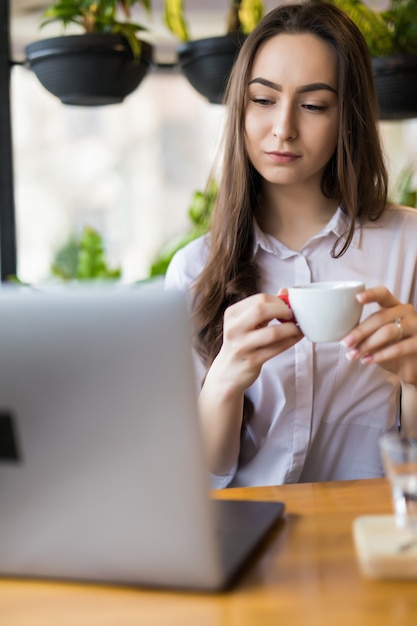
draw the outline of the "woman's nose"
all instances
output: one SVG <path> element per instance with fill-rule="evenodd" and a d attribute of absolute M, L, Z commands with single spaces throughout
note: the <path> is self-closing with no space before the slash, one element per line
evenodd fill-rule
<path fill-rule="evenodd" d="M 296 124 L 295 125 L 294 113 L 291 107 L 283 104 L 277 112 L 272 131 L 274 136 L 275 136 L 282 141 L 287 141 L 295 139 L 297 135 Z"/>

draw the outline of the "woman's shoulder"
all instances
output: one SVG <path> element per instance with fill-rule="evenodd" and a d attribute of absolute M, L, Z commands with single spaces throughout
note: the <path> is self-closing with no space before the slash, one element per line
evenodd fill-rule
<path fill-rule="evenodd" d="M 398 232 L 398 230 L 406 229 L 415 234 L 417 230 L 417 209 L 402 205 L 391 203 L 387 207 L 378 220 L 369 222 L 367 225 L 372 229 L 382 229 L 386 231 Z"/>
<path fill-rule="evenodd" d="M 389 222 L 397 223 L 405 222 L 411 225 L 417 225 L 417 210 L 414 208 L 402 205 L 396 204 L 390 204 L 387 208 L 384 214 Z"/>
<path fill-rule="evenodd" d="M 171 288 L 188 289 L 190 285 L 197 277 L 201 272 L 207 260 L 209 252 L 209 235 L 206 234 L 190 242 L 176 252 L 173 257 L 168 267 L 165 279 L 165 283 L 166 287 Z"/>

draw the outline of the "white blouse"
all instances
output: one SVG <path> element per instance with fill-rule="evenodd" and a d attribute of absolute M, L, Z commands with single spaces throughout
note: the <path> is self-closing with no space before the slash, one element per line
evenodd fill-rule
<path fill-rule="evenodd" d="M 262 485 L 378 477 L 383 475 L 377 439 L 385 431 L 398 428 L 400 419 L 400 380 L 378 366 L 349 361 L 345 356 L 346 350 L 340 343 L 314 344 L 304 338 L 296 345 L 265 363 L 258 378 L 246 392 L 254 404 L 254 413 L 241 435 L 241 449 L 238 465 L 230 475 L 213 477 L 213 487 Z M 339 208 L 326 227 L 309 241 L 299 252 L 290 249 L 254 225 L 254 258 L 261 271 L 261 291 L 275 295 L 280 288 L 313 281 L 336 280 L 363 280 L 367 288 L 384 284 L 400 301 L 412 303 L 417 308 L 417 210 L 401 207 L 394 207 L 387 210 L 379 220 L 357 227 L 350 248 L 341 258 L 333 259 L 329 253 L 337 237 L 347 230 L 347 218 Z M 165 279 L 165 287 L 189 290 L 206 262 L 209 237 L 205 236 L 191 243 L 176 254 L 171 263 Z M 362 318 L 376 310 L 376 305 L 365 305 Z M 204 375 L 202 364 L 198 362 L 199 374 Z"/>

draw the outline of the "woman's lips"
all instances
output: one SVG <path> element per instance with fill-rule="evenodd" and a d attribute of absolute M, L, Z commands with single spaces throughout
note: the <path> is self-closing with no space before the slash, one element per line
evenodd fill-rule
<path fill-rule="evenodd" d="M 274 152 L 268 152 L 266 153 L 270 158 L 273 162 L 278 163 L 284 164 L 291 163 L 295 161 L 300 158 L 300 155 L 295 154 L 290 152 L 278 152 L 272 151 Z"/>

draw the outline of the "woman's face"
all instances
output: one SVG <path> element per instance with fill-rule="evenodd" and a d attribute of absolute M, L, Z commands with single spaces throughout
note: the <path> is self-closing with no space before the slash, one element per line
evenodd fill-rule
<path fill-rule="evenodd" d="M 327 44 L 315 35 L 304 33 L 300 34 L 280 34 L 265 42 L 256 53 L 247 89 L 247 101 L 245 113 L 245 143 L 249 159 L 262 177 L 270 183 L 280 185 L 295 185 L 316 183 L 320 186 L 324 170 L 336 147 L 338 135 L 338 120 L 337 67 L 335 54 Z"/>

